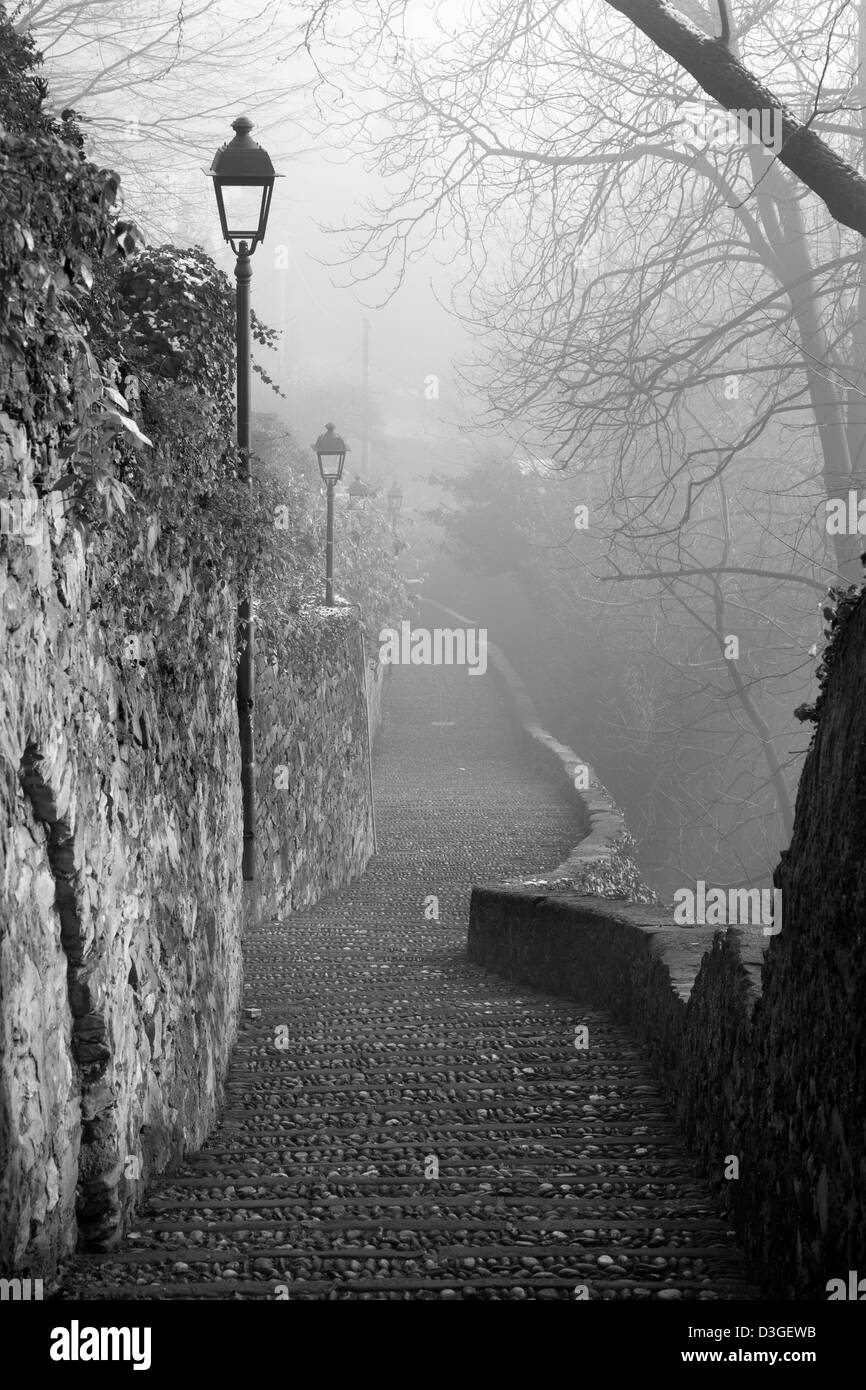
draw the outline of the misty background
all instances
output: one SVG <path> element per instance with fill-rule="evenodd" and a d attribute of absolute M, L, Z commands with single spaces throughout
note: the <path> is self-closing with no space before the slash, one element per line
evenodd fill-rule
<path fill-rule="evenodd" d="M 860 535 L 829 535 L 824 504 L 861 471 L 866 426 L 863 256 L 857 239 L 755 144 L 694 128 L 707 103 L 693 81 L 601 1 L 524 7 L 498 0 L 443 4 L 163 3 L 70 3 L 46 0 L 10 11 L 41 48 L 53 107 L 78 111 L 89 157 L 121 173 L 126 209 L 152 244 L 201 245 L 231 279 L 234 255 L 223 243 L 207 167 L 237 114 L 247 114 L 279 173 L 266 240 L 254 255 L 253 308 L 282 335 L 277 351 L 254 353 L 283 395 L 255 380 L 259 438 L 285 429 L 303 454 L 329 419 L 351 444 L 345 482 L 362 473 L 373 488 L 403 487 L 401 567 L 431 595 L 485 626 L 527 681 L 552 728 L 590 762 L 626 810 L 646 878 L 664 895 L 699 878 L 722 884 L 764 884 L 789 837 L 798 775 L 811 730 L 793 711 L 814 697 L 826 587 L 858 582 Z M 816 127 L 843 157 L 862 168 L 862 8 L 793 3 L 737 7 L 735 43 L 779 93 L 816 115 Z M 684 0 L 676 8 L 709 36 L 719 32 L 716 8 Z"/>

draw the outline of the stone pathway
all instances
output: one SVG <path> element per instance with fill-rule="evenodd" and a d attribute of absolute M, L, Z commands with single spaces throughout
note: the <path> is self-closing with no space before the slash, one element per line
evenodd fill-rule
<path fill-rule="evenodd" d="M 599 1299 L 752 1298 L 741 1256 L 714 1200 L 685 1152 L 670 1113 L 634 1041 L 605 1014 L 518 987 L 467 962 L 464 949 L 471 884 L 545 871 L 561 861 L 577 835 L 566 791 L 542 779 L 515 743 L 494 679 L 451 668 L 393 668 L 376 768 L 379 852 L 362 879 L 285 922 L 263 925 L 247 941 L 245 1004 L 262 1015 L 242 1022 L 220 1124 L 203 1149 L 154 1184 L 124 1248 L 80 1259 L 63 1273 L 64 1297 L 160 1299 Z M 590 1050 L 575 1049 L 575 1028 L 590 1029 Z"/>

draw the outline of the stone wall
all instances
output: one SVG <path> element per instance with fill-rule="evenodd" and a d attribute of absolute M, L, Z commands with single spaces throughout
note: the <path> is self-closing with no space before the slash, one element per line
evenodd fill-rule
<path fill-rule="evenodd" d="M 263 613 L 286 601 L 281 625 L 301 627 L 297 601 L 314 539 L 299 491 L 282 482 L 308 555 L 277 539 L 266 478 L 259 478 L 251 512 L 229 451 L 235 407 L 235 302 L 230 282 L 198 249 L 146 248 L 121 212 L 118 175 L 87 162 L 77 122 L 50 117 L 33 47 L 0 14 L 1 85 L 0 180 L 12 215 L 0 219 L 0 1044 L 0 1271 L 47 1275 L 77 1241 L 96 1249 L 114 1245 L 150 1174 L 202 1141 L 214 1119 L 238 1021 L 243 913 L 250 904 L 241 877 L 242 820 L 236 686 L 236 596 L 230 579 L 261 560 Z M 291 842 L 284 860 L 270 853 L 266 886 L 282 907 L 307 901 L 362 867 L 369 849 L 362 673 L 357 620 L 310 614 L 304 646 L 291 630 L 280 634 L 292 657 L 280 673 L 262 673 L 265 726 L 274 745 L 261 761 L 263 829 Z M 289 765 L 289 783 L 276 820 L 270 750 Z"/>
<path fill-rule="evenodd" d="M 773 879 L 783 894 L 783 927 L 776 936 L 757 928 L 678 927 L 666 910 L 526 886 L 477 887 L 472 896 L 468 951 L 473 960 L 531 986 L 608 1008 L 642 1039 L 676 1109 L 689 1144 L 729 1211 L 768 1295 L 785 1299 L 826 1299 L 831 1279 L 848 1286 L 849 1272 L 862 1270 L 866 1237 L 866 1049 L 863 1025 L 866 1006 L 866 746 L 862 731 L 862 692 L 866 685 L 866 600 L 861 599 L 837 640 L 815 740 L 801 776 L 792 843 Z"/>
<path fill-rule="evenodd" d="M 214 1121 L 236 1030 L 242 980 L 241 801 L 235 679 L 235 598 L 229 587 L 191 600 L 190 625 L 208 634 L 208 653 L 181 684 L 152 659 L 144 633 L 131 648 L 116 636 L 121 624 L 96 542 L 87 553 L 58 510 L 47 518 L 38 544 L 13 535 L 0 538 L 0 1059 L 0 1264 L 3 1270 L 47 1274 L 78 1239 L 89 1248 L 108 1248 L 118 1240 L 150 1174 L 201 1143 Z M 363 668 L 357 616 L 320 611 L 300 633 L 285 633 L 285 665 L 258 672 L 259 860 L 263 910 L 280 914 L 310 902 L 363 870 L 372 848 Z M 22 428 L 0 414 L 0 447 L 14 460 L 25 493 L 35 448 Z M 369 669 L 373 728 L 379 719 L 382 669 Z"/>
<path fill-rule="evenodd" d="M 356 612 L 320 609 L 315 627 L 285 634 L 276 663 L 256 663 L 257 825 L 260 884 L 259 912 L 278 917 L 313 903 L 324 893 L 341 887 L 364 870 L 373 848 L 373 817 L 369 776 L 367 690 L 369 694 L 369 733 L 374 739 L 381 717 L 382 666 L 365 658 L 361 629 Z"/>
<path fill-rule="evenodd" d="M 240 987 L 240 807 L 232 594 L 218 591 L 203 614 L 212 637 L 209 660 L 186 688 L 175 689 L 142 647 L 118 649 L 111 590 L 102 573 L 98 543 L 85 555 L 79 532 L 67 528 L 59 512 L 46 517 L 39 544 L 4 536 L 0 564 L 0 989 L 2 1000 L 0 1248 L 4 1268 L 44 1272 L 76 1239 L 76 1227 L 92 1247 L 113 1243 L 144 1179 L 187 1145 L 200 1143 L 212 1121 L 234 1034 Z M 0 448 L 13 457 L 24 487 L 35 460 L 25 430 L 0 415 Z"/>
<path fill-rule="evenodd" d="M 866 1027 L 866 744 L 863 701 L 866 688 L 866 600 L 862 597 L 834 642 L 816 735 L 799 783 L 792 842 L 774 877 L 783 894 L 784 926 L 768 947 L 761 998 L 755 1005 L 748 1042 L 748 1104 L 744 1132 L 752 1158 L 753 1179 L 737 1196 L 742 1218 L 778 1289 L 792 1287 L 822 1298 L 827 1280 L 846 1279 L 850 1270 L 866 1276 Z"/>

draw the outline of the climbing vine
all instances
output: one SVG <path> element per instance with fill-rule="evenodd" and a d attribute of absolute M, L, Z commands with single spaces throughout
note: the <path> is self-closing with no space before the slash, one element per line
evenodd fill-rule
<path fill-rule="evenodd" d="M 202 248 L 148 247 L 123 212 L 120 177 L 87 161 L 75 112 L 55 119 L 44 110 L 47 91 L 32 43 L 0 18 L 0 64 L 11 79 L 0 93 L 0 175 L 7 211 L 0 231 L 0 497 L 37 494 L 52 519 L 54 548 L 69 544 L 76 533 L 85 547 L 92 607 L 101 615 L 109 658 L 157 662 L 165 681 L 180 686 L 195 680 L 213 634 L 209 615 L 228 586 L 242 594 L 251 584 L 266 646 L 275 652 L 281 627 L 312 622 L 321 599 L 324 505 L 287 430 L 280 428 L 266 458 L 253 458 L 253 488 L 241 482 L 235 435 L 235 290 Z M 346 598 L 361 602 L 373 625 L 397 610 L 402 595 L 384 519 L 376 508 L 340 533 Z M 273 349 L 277 334 L 252 315 L 255 348 Z M 31 447 L 26 459 L 10 443 L 13 426 L 26 428 Z M 262 364 L 253 362 L 262 379 L 281 394 Z"/>
<path fill-rule="evenodd" d="M 825 621 L 824 632 L 826 643 L 816 674 L 819 682 L 819 695 L 814 703 L 801 704 L 794 711 L 795 717 L 802 722 L 818 722 L 832 668 L 838 659 L 843 634 L 854 611 L 866 594 L 866 584 L 846 586 L 836 586 L 829 588 L 822 609 L 822 615 Z"/>

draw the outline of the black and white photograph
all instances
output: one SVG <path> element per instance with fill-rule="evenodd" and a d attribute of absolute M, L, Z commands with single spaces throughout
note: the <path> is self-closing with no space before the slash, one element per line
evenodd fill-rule
<path fill-rule="evenodd" d="M 236 1304 L 567 1301 L 568 1356 L 600 1357 L 604 1376 L 705 1364 L 809 1365 L 821 1371 L 863 1339 L 836 1303 L 866 1300 L 866 0 L 10 0 L 0 0 L 0 1320 L 41 1376 L 266 1374 L 301 1331 L 324 1353 L 310 1314 Z M 473 1372 L 442 1342 L 443 1373 Z"/>

